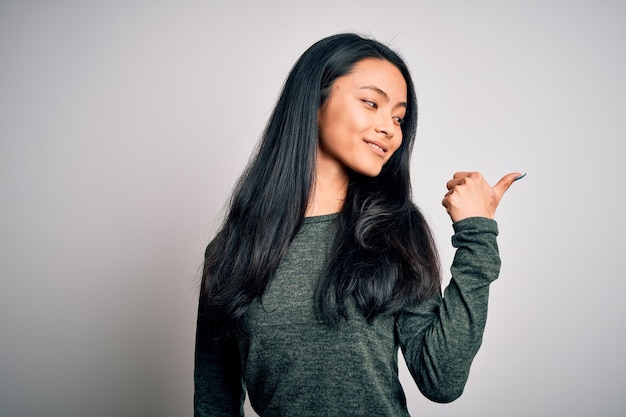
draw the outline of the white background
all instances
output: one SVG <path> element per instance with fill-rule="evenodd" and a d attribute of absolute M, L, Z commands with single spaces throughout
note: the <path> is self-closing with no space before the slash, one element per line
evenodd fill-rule
<path fill-rule="evenodd" d="M 412 167 L 415 196 L 434 228 L 446 267 L 452 258 L 450 221 L 440 203 L 447 179 L 457 170 L 479 170 L 493 183 L 510 170 L 529 173 L 509 190 L 498 211 L 503 268 L 500 279 L 492 286 L 490 311 L 483 346 L 475 361 L 464 395 L 451 405 L 438 405 L 425 400 L 402 370 L 410 409 L 414 416 L 622 416 L 626 413 L 625 308 L 624 235 L 626 231 L 623 174 L 626 119 L 626 3 L 619 1 L 363 1 L 260 2 L 158 1 L 154 2 L 2 1 L 0 12 L 0 416 L 191 416 L 194 335 L 198 277 L 204 248 L 214 231 L 228 194 L 251 153 L 290 67 L 311 43 L 334 32 L 353 31 L 371 35 L 400 51 L 411 67 L 418 92 L 420 122 Z"/>

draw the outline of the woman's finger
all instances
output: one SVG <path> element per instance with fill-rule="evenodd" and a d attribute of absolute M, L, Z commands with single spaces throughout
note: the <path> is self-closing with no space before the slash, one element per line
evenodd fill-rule
<path fill-rule="evenodd" d="M 510 173 L 502 177 L 492 188 L 496 194 L 499 201 L 512 184 L 517 178 L 521 177 L 521 173 L 515 172 L 517 173 Z"/>
<path fill-rule="evenodd" d="M 453 178 L 461 178 L 469 176 L 472 174 L 473 174 L 473 172 L 469 172 L 461 171 L 462 172 L 458 172 L 454 173 Z"/>

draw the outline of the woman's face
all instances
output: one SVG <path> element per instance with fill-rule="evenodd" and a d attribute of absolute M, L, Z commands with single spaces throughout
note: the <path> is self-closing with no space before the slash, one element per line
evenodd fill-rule
<path fill-rule="evenodd" d="M 361 174 L 373 177 L 379 174 L 383 166 L 400 146 L 402 142 L 401 124 L 406 112 L 407 100 L 407 85 L 401 73 L 392 63 L 382 59 L 368 58 L 356 63 L 350 73 L 335 80 L 328 98 L 319 111 L 319 128 L 318 167 L 322 169 L 330 164 L 349 168 Z"/>

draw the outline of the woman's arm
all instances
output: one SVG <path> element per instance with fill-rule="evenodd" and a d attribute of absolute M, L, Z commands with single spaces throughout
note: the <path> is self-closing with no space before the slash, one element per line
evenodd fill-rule
<path fill-rule="evenodd" d="M 443 297 L 439 296 L 404 311 L 398 316 L 397 327 L 401 346 L 408 366 L 419 388 L 426 397 L 438 402 L 450 402 L 461 395 L 468 377 L 471 364 L 480 346 L 486 321 L 489 291 L 489 284 L 499 276 L 500 261 L 496 239 L 498 231 L 494 218 L 496 210 L 504 194 L 515 180 L 521 177 L 518 172 L 506 175 L 492 188 L 478 172 L 457 172 L 446 185 L 448 190 L 442 202 L 452 220 L 455 233 L 452 239 L 453 246 L 457 249 L 451 269 L 452 277 Z"/>
<path fill-rule="evenodd" d="M 243 416 L 243 404 L 245 396 L 245 390 L 243 384 L 240 357 L 236 341 L 233 337 L 216 342 L 210 339 L 209 334 L 208 321 L 206 315 L 203 311 L 203 299 L 201 295 L 198 312 L 195 352 L 194 385 L 194 417 Z"/>
<path fill-rule="evenodd" d="M 497 228 L 495 221 L 486 218 L 474 217 L 465 219 L 454 224 L 455 233 L 451 241 L 457 249 L 451 269 L 452 278 L 442 297 L 438 295 L 412 308 L 405 309 L 398 317 L 396 324 L 402 350 L 409 369 L 421 392 L 428 398 L 437 402 L 451 402 L 461 395 L 468 377 L 471 364 L 480 346 L 487 315 L 487 303 L 490 283 L 498 277 L 500 262 L 496 240 Z"/>
<path fill-rule="evenodd" d="M 217 339 L 211 334 L 210 321 L 206 307 L 207 303 L 204 282 L 201 287 L 198 308 L 195 353 L 194 384 L 194 417 L 201 417 L 240 417 L 244 415 L 243 407 L 245 396 L 245 387 L 243 381 L 241 360 L 237 342 L 235 336 Z M 214 239 L 206 248 L 205 255 L 206 260 L 212 246 L 218 239 Z"/>

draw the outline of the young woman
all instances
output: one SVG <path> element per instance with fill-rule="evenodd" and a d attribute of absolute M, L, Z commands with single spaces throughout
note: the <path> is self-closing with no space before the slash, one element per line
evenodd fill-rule
<path fill-rule="evenodd" d="M 443 203 L 454 223 L 453 245 L 457 248 L 450 282 L 442 298 L 439 260 L 430 229 L 411 199 L 409 160 L 416 132 L 417 108 L 414 88 L 406 65 L 399 56 L 383 44 L 352 34 L 340 34 L 318 41 L 301 56 L 289 74 L 256 153 L 235 188 L 223 226 L 207 248 L 201 288 L 196 345 L 195 382 L 195 416 L 242 416 L 246 390 L 253 407 L 260 416 L 408 416 L 405 397 L 398 379 L 397 354 L 400 347 L 419 390 L 433 401 L 450 402 L 462 394 L 472 361 L 480 345 L 486 318 L 489 283 L 497 278 L 500 263 L 496 241 L 497 227 L 493 216 L 503 194 L 519 174 L 507 174 L 492 189 L 478 173 L 456 173 L 448 183 Z"/>

